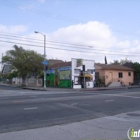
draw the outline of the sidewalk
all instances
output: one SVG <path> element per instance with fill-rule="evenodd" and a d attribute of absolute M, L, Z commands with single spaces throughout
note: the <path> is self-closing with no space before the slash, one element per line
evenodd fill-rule
<path fill-rule="evenodd" d="M 73 123 L 64 125 L 59 125 L 48 127 L 33 129 L 20 131 L 14 132 L 4 133 L 0 134 L 0 140 L 93 140 L 97 139 L 115 140 L 119 140 L 128 139 L 127 135 L 127 131 L 131 128 L 134 128 L 137 132 L 140 128 L 140 111 L 136 111 L 134 112 L 124 113 L 117 115 L 100 118 L 89 120 L 78 122 Z"/>
<path fill-rule="evenodd" d="M 68 92 L 83 91 L 97 91 L 106 90 L 110 90 L 125 89 L 140 88 L 140 85 L 129 86 L 121 87 L 96 87 L 92 88 L 80 89 L 64 88 L 52 87 L 45 87 L 47 88 L 41 87 L 34 87 L 30 86 L 22 87 L 18 85 L 7 84 L 1 83 L 0 82 L 0 87 L 1 85 L 4 86 L 17 87 L 19 88 L 31 90 L 45 91 L 54 92 Z"/>
<path fill-rule="evenodd" d="M 69 91 L 67 92 L 80 91 L 95 91 L 108 90 L 123 89 L 139 88 L 140 88 L 139 84 L 138 86 L 132 86 L 118 87 L 97 87 L 93 88 L 81 89 L 74 89 L 68 88 L 70 89 L 66 88 L 62 88 L 48 87 L 45 88 L 41 87 L 32 87 L 28 86 L 23 88 L 24 89 L 34 90 L 45 91 L 53 91 L 58 92 L 56 91 L 60 92 L 62 91 L 65 92 Z"/>

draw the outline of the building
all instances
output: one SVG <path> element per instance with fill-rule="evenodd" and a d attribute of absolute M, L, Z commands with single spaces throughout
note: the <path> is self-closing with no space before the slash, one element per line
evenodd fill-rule
<path fill-rule="evenodd" d="M 124 64 L 123 65 L 123 66 L 131 68 L 133 68 L 133 66 L 135 67 L 134 74 L 134 83 L 133 81 L 134 85 L 139 85 L 140 83 L 140 75 L 138 71 L 139 67 L 140 69 L 140 64 L 138 62 L 132 63 L 133 62 L 128 62 Z M 134 64 L 135 65 L 133 65 L 133 64 Z"/>
<path fill-rule="evenodd" d="M 49 59 L 48 61 L 50 66 L 51 66 L 58 63 L 63 63 L 64 61 L 56 59 Z"/>
<path fill-rule="evenodd" d="M 12 66 L 10 65 L 12 64 L 8 64 L 4 63 L 2 67 L 2 74 L 5 75 L 3 74 L 7 74 L 11 73 Z"/>
<path fill-rule="evenodd" d="M 133 84 L 134 80 L 134 70 L 131 68 L 130 68 L 120 65 L 108 64 L 110 65 L 97 63 L 95 65 L 95 73 L 96 81 L 99 81 L 100 84 L 106 86 L 116 86 L 129 85 Z"/>
<path fill-rule="evenodd" d="M 95 73 L 94 62 L 93 60 L 75 59 L 74 58 L 69 62 L 63 62 L 52 65 L 46 72 L 47 76 L 46 77 L 46 85 L 49 86 L 61 87 L 68 88 L 92 88 L 94 87 Z"/>

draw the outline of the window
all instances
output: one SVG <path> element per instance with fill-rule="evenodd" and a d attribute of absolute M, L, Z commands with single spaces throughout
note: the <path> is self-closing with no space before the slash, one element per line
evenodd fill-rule
<path fill-rule="evenodd" d="M 60 80 L 64 80 L 72 78 L 71 77 L 71 75 L 70 70 L 60 70 L 59 73 Z"/>
<path fill-rule="evenodd" d="M 128 72 L 128 76 L 131 76 L 131 72 Z"/>
<path fill-rule="evenodd" d="M 119 72 L 118 75 L 119 78 L 123 78 L 123 73 L 121 72 Z"/>
<path fill-rule="evenodd" d="M 94 74 L 92 73 L 96 71 L 93 69 L 87 69 L 87 73 L 92 74 Z"/>
<path fill-rule="evenodd" d="M 76 76 L 74 78 L 74 85 L 80 85 L 81 83 L 80 84 L 81 80 L 80 77 Z"/>
<path fill-rule="evenodd" d="M 99 79 L 99 72 L 95 72 L 95 79 Z"/>
<path fill-rule="evenodd" d="M 79 69 L 74 69 L 74 74 L 80 74 L 81 72 L 81 70 Z"/>

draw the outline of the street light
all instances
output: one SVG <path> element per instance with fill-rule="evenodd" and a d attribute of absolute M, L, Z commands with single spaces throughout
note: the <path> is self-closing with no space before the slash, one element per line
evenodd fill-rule
<path fill-rule="evenodd" d="M 44 37 L 44 60 L 45 62 L 46 54 L 46 35 L 40 32 L 36 31 L 34 32 L 37 33 L 38 33 L 43 35 Z M 44 66 L 44 88 L 46 88 L 46 74 L 45 69 L 46 71 L 45 66 L 44 64 Z"/>

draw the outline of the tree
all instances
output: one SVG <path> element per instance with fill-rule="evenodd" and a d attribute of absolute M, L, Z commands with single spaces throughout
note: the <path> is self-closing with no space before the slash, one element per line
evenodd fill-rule
<path fill-rule="evenodd" d="M 132 67 L 135 71 L 134 72 L 136 77 L 140 77 L 140 64 L 138 62 L 134 62 L 132 65 Z"/>
<path fill-rule="evenodd" d="M 105 64 L 107 64 L 107 59 L 105 55 Z"/>
<path fill-rule="evenodd" d="M 14 49 L 12 50 L 7 51 L 5 56 L 3 56 L 2 61 L 12 65 L 13 69 L 16 69 L 14 70 L 18 71 L 19 76 L 21 76 L 22 80 L 22 85 L 25 85 L 25 80 L 28 75 L 32 73 L 36 74 L 34 75 L 39 75 L 39 74 L 43 69 L 43 65 L 40 63 L 42 62 L 44 58 L 39 54 L 36 52 L 32 50 L 26 50 L 21 47 L 16 46 L 18 45 L 13 45 Z"/>
<path fill-rule="evenodd" d="M 117 60 L 114 60 L 114 62 L 110 64 L 114 64 L 117 65 L 121 63 Z"/>
<path fill-rule="evenodd" d="M 121 59 L 120 62 L 121 65 L 128 63 L 131 63 L 132 61 L 126 58 L 125 59 Z"/>
<path fill-rule="evenodd" d="M 111 61 L 111 64 L 115 64 L 123 65 L 127 63 L 132 63 L 132 61 L 126 58 L 124 59 L 119 60 L 121 61 L 117 60 L 113 60 L 115 61 L 112 63 Z"/>

